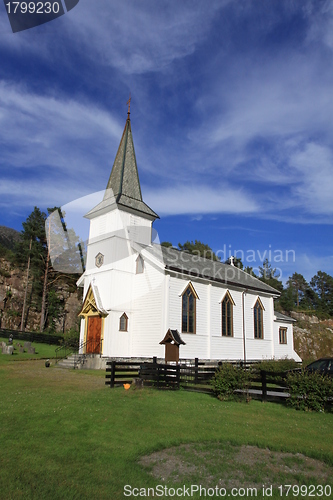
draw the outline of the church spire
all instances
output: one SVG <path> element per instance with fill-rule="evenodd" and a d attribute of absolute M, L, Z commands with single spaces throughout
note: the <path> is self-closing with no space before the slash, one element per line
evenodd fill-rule
<path fill-rule="evenodd" d="M 128 118 L 127 118 L 129 121 L 130 117 L 130 109 L 131 97 L 131 93 L 129 96 L 129 100 L 127 101 L 128 107 Z"/>
<path fill-rule="evenodd" d="M 126 196 L 142 202 L 142 196 L 138 173 L 132 134 L 131 128 L 131 124 L 128 111 L 128 116 L 112 169 L 106 189 L 112 189 L 112 193 L 119 202 L 121 196 Z M 104 200 L 108 195 L 108 190 L 105 193 Z"/>
<path fill-rule="evenodd" d="M 159 218 L 158 215 L 143 202 L 137 166 L 130 120 L 130 111 L 131 95 L 128 101 L 128 110 L 126 122 L 122 136 L 107 185 L 102 204 L 94 208 L 93 213 L 98 209 L 103 208 L 99 206 L 102 205 L 105 209 L 111 200 L 117 204 L 118 208 L 127 211 L 135 212 L 143 216 L 145 215 L 153 219 Z"/>

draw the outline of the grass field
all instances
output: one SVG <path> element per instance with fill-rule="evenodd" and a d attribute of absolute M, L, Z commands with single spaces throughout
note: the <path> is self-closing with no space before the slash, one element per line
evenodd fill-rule
<path fill-rule="evenodd" d="M 104 384 L 104 372 L 70 371 L 54 367 L 46 368 L 43 360 L 13 362 L 0 355 L 0 415 L 1 421 L 0 444 L 0 499 L 124 499 L 124 485 L 149 489 L 161 484 L 170 487 L 204 483 L 214 487 L 219 480 L 222 485 L 224 470 L 240 486 L 246 487 L 249 480 L 254 475 L 256 484 L 324 484 L 332 484 L 333 458 L 333 415 L 297 412 L 278 404 L 220 402 L 211 396 L 180 391 L 132 390 L 126 391 L 122 388 L 111 389 Z M 241 451 L 254 456 L 257 448 L 239 447 L 243 445 L 257 446 L 267 458 L 269 451 L 299 453 L 320 460 L 325 471 L 309 462 L 310 475 L 305 476 L 297 465 L 305 462 L 301 455 L 283 455 L 284 468 L 277 469 L 277 454 L 268 459 L 276 462 L 276 470 L 270 477 L 264 462 L 254 470 L 252 459 L 236 464 Z M 299 498 L 294 494 L 281 497 L 275 487 L 273 498 Z M 162 476 L 152 475 L 157 459 Z M 154 464 L 148 456 L 154 452 L 160 452 Z M 170 461 L 176 464 L 178 472 L 170 471 Z M 264 498 L 261 490 L 257 496 Z M 158 498 L 171 498 L 165 495 Z"/>

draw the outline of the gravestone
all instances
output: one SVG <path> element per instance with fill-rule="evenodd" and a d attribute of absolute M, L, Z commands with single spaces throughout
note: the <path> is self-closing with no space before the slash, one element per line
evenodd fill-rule
<path fill-rule="evenodd" d="M 30 347 L 31 347 L 31 342 L 24 342 L 24 348 L 27 349 Z"/>
<path fill-rule="evenodd" d="M 35 347 L 29 346 L 27 350 L 28 353 L 31 354 L 35 354 Z"/>
<path fill-rule="evenodd" d="M 26 352 L 24 351 L 24 347 L 22 346 L 19 347 L 19 352 L 22 353 Z"/>
<path fill-rule="evenodd" d="M 7 343 L 6 345 L 6 342 L 2 341 L 1 344 L 1 348 L 6 347 Z"/>
<path fill-rule="evenodd" d="M 4 346 L 6 347 L 2 347 L 2 353 L 5 354 L 12 355 L 14 350 L 14 347 L 12 346 Z"/>

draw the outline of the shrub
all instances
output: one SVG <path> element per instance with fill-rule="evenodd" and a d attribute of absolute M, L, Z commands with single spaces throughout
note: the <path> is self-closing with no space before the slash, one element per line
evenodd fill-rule
<path fill-rule="evenodd" d="M 324 376 L 318 373 L 310 373 L 304 370 L 300 372 L 289 373 L 287 377 L 287 382 L 289 389 L 290 396 L 287 401 L 288 404 L 294 408 L 305 411 L 324 411 L 331 405 L 333 398 L 333 379 L 327 376 Z"/>
<path fill-rule="evenodd" d="M 276 359 L 266 360 L 251 366 L 251 371 L 255 373 L 259 373 L 260 371 L 264 371 L 272 373 L 278 373 L 283 372 L 294 369 L 301 365 L 292 359 L 284 358 L 285 359 L 274 360 Z"/>
<path fill-rule="evenodd" d="M 215 394 L 220 400 L 237 399 L 245 397 L 245 393 L 241 393 L 235 394 L 235 390 L 246 390 L 248 386 L 248 375 L 245 369 L 235 366 L 230 363 L 223 363 L 218 369 L 215 374 L 211 382 Z"/>
<path fill-rule="evenodd" d="M 80 333 L 74 328 L 72 328 L 65 332 L 63 336 L 64 338 L 64 343 L 68 344 L 74 347 L 78 347 L 79 343 L 79 339 Z"/>

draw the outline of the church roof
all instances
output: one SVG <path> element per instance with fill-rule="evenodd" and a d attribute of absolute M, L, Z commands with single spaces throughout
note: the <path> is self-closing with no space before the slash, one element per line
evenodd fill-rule
<path fill-rule="evenodd" d="M 143 202 L 137 166 L 130 120 L 128 112 L 128 117 L 126 121 L 124 129 L 105 192 L 103 201 L 89 212 L 86 216 L 88 218 L 102 211 L 104 212 L 113 205 L 119 208 L 127 209 L 147 215 L 154 219 L 160 218 L 150 207 Z"/>
<path fill-rule="evenodd" d="M 276 318 L 275 322 L 276 321 L 294 322 L 296 322 L 296 320 L 295 319 L 291 317 L 281 313 L 277 311 L 274 311 L 274 314 Z"/>
<path fill-rule="evenodd" d="M 187 252 L 181 251 L 171 247 L 165 247 L 161 246 L 165 269 L 190 276 L 206 279 L 255 291 L 268 293 L 276 296 L 280 295 L 280 292 L 257 278 L 234 266 L 209 259 L 199 257 L 195 254 L 191 254 Z"/>
<path fill-rule="evenodd" d="M 160 343 L 162 345 L 173 342 L 177 345 L 186 345 L 186 344 L 182 339 L 178 331 L 179 330 L 175 330 L 169 329 L 166 334 L 164 338 Z"/>

